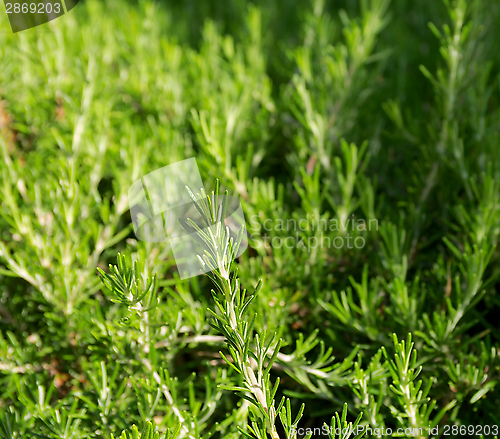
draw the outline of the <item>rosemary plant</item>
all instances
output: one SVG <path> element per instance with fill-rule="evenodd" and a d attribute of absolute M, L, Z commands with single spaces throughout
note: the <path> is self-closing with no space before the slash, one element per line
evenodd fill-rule
<path fill-rule="evenodd" d="M 289 401 L 283 398 L 276 409 L 275 396 L 278 389 L 279 379 L 272 385 L 270 372 L 279 352 L 281 340 L 277 340 L 276 334 L 267 337 L 265 332 L 260 335 L 253 332 L 255 317 L 249 317 L 250 306 L 262 286 L 262 279 L 258 282 L 250 296 L 240 283 L 234 261 L 245 232 L 245 227 L 243 223 L 235 236 L 231 236 L 231 230 L 225 223 L 228 201 L 228 191 L 223 196 L 219 196 L 219 179 L 215 183 L 215 189 L 210 196 L 203 189 L 196 195 L 187 187 L 194 204 L 205 222 L 203 229 L 191 219 L 179 219 L 184 228 L 200 241 L 205 248 L 204 253 L 198 256 L 201 267 L 209 269 L 208 275 L 216 286 L 211 292 L 216 306 L 215 310 L 209 310 L 213 318 L 211 325 L 225 337 L 230 358 L 220 352 L 225 361 L 241 376 L 243 385 L 223 386 L 228 390 L 237 391 L 258 410 L 253 413 L 252 425 L 248 426 L 248 432 L 241 430 L 246 437 L 263 439 L 269 436 L 273 439 L 280 439 L 276 428 L 277 414 L 279 414 L 287 438 L 295 439 L 294 431 L 303 413 L 303 404 L 293 423 L 291 421 L 291 409 Z"/>
<path fill-rule="evenodd" d="M 497 318 L 500 308 L 500 135 L 500 2 L 481 0 L 288 0 L 238 0 L 172 1 L 86 0 L 59 18 L 30 31 L 10 34 L 9 17 L 0 4 L 0 439 L 50 438 L 205 439 L 339 437 L 332 427 L 355 425 L 382 439 L 388 429 L 415 428 L 407 437 L 455 436 L 494 437 L 500 433 L 500 332 Z M 143 241 L 132 233 L 127 196 L 131 183 L 153 171 L 195 156 L 202 181 L 219 180 L 240 202 L 247 219 L 246 230 L 225 221 L 224 193 L 191 193 L 193 213 L 178 229 L 198 240 L 200 276 L 184 277 L 173 246 Z"/>

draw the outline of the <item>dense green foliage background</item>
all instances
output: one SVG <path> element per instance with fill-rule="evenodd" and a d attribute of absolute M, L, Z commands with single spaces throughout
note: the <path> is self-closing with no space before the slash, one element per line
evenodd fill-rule
<path fill-rule="evenodd" d="M 207 189 L 220 177 L 222 186 L 241 199 L 253 238 L 238 264 L 241 283 L 251 290 L 260 277 L 264 286 L 253 304 L 256 332 L 277 332 L 285 343 L 271 373 L 281 378 L 279 394 L 290 395 L 294 411 L 307 402 L 301 427 L 319 427 L 347 402 L 350 420 L 363 411 L 362 422 L 370 426 L 500 425 L 499 251 L 495 248 L 500 230 L 500 84 L 499 77 L 500 3 L 489 1 L 382 0 L 354 1 L 166 1 L 84 0 L 73 12 L 45 26 L 13 35 L 0 32 L 0 420 L 0 438 L 86 438 L 119 436 L 123 431 L 152 420 L 163 434 L 181 422 L 192 437 L 239 438 L 248 418 L 248 402 L 216 386 L 239 378 L 222 360 L 223 340 L 209 325 L 210 281 L 205 277 L 180 281 L 169 245 L 138 242 L 132 232 L 127 196 L 131 183 L 149 172 L 188 157 L 196 157 Z M 157 274 L 161 301 L 144 325 L 143 314 L 114 301 L 111 293 L 100 282 L 96 267 L 106 270 L 119 253 L 138 261 L 144 279 Z M 397 395 L 398 389 L 409 388 L 409 375 L 392 375 L 381 348 L 394 359 L 393 332 L 402 341 L 412 334 L 423 393 Z M 312 223 L 318 220 L 377 220 L 371 231 L 349 231 L 365 240 L 362 248 L 307 246 L 321 236 L 346 238 L 347 230 L 317 230 Z M 292 230 L 276 226 L 280 220 L 304 220 L 309 226 Z M 306 246 L 278 244 L 295 233 Z M 9 29 L 1 6 L 0 29 Z"/>

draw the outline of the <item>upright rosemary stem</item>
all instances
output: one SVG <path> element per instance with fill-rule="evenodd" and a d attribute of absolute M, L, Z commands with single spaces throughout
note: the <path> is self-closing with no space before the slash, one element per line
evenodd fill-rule
<path fill-rule="evenodd" d="M 249 384 L 253 394 L 256 399 L 262 407 L 266 414 L 269 416 L 269 409 L 266 395 L 262 386 L 259 382 L 256 377 L 248 355 L 245 356 L 244 351 L 244 343 L 241 335 L 239 332 L 234 306 L 234 296 L 231 290 L 231 285 L 228 272 L 224 276 L 223 288 L 227 302 L 227 310 L 231 327 L 240 342 L 238 348 L 238 352 L 245 367 L 243 375 L 244 379 Z M 280 439 L 275 426 L 266 418 L 266 427 L 272 439 Z"/>

